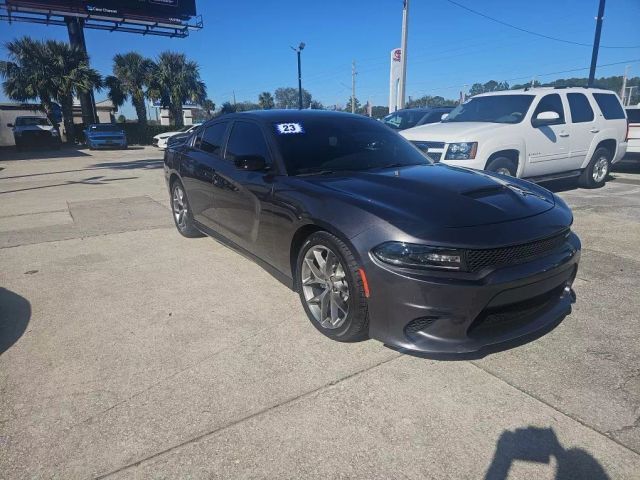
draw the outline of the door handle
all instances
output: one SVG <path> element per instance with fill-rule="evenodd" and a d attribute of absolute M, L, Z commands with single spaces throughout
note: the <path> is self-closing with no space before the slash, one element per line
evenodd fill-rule
<path fill-rule="evenodd" d="M 568 137 L 569 135 L 569 133 L 565 132 L 560 132 L 559 135 L 561 137 Z"/>
<path fill-rule="evenodd" d="M 593 133 L 598 133 L 599 131 L 599 129 L 595 128 L 590 129 L 590 132 Z"/>

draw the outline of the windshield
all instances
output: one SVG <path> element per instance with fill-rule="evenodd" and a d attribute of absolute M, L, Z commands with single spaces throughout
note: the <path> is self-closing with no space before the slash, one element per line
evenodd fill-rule
<path fill-rule="evenodd" d="M 50 126 L 48 119 L 43 117 L 18 117 L 15 124 L 17 126 Z"/>
<path fill-rule="evenodd" d="M 425 165 L 431 163 L 422 154 L 405 139 L 378 122 L 367 119 L 352 118 L 346 116 L 339 119 L 334 116 L 322 118 L 309 118 L 302 122 L 294 124 L 274 124 L 275 137 L 289 174 L 294 175 L 312 174 L 322 172 L 365 170 L 378 168 L 395 167 L 414 165 Z M 278 133 L 283 125 L 295 125 L 295 133 Z"/>
<path fill-rule="evenodd" d="M 94 131 L 99 132 L 109 132 L 122 131 L 123 129 L 121 126 L 112 124 L 100 124 L 98 125 L 92 125 L 89 127 L 92 132 Z"/>
<path fill-rule="evenodd" d="M 401 112 L 396 112 L 383 118 L 383 122 L 392 128 L 401 130 L 411 128 L 415 126 L 419 121 L 427 112 L 421 111 L 399 111 Z"/>
<path fill-rule="evenodd" d="M 443 122 L 484 122 L 513 124 L 521 122 L 525 116 L 533 100 L 534 95 L 489 95 L 491 96 L 476 97 L 472 98 L 468 101 L 456 107 Z"/>

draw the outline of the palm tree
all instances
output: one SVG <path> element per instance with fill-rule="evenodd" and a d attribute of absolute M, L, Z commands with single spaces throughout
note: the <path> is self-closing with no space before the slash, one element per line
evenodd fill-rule
<path fill-rule="evenodd" d="M 67 139 L 67 143 L 73 143 L 75 139 L 75 130 L 73 120 L 73 99 L 94 89 L 100 89 L 102 85 L 102 77 L 98 72 L 90 67 L 86 54 L 78 48 L 72 46 L 67 43 L 50 40 L 46 42 L 46 50 L 53 67 L 52 72 L 53 82 L 55 86 L 55 97 L 60 104 L 62 111 Z"/>
<path fill-rule="evenodd" d="M 215 103 L 211 100 L 207 98 L 201 103 L 201 108 L 206 112 L 209 119 L 213 118 L 213 111 L 214 111 L 216 107 Z"/>
<path fill-rule="evenodd" d="M 85 53 L 69 44 L 52 40 L 44 42 L 34 40 L 29 37 L 24 37 L 6 44 L 6 49 L 10 60 L 0 62 L 0 76 L 4 77 L 3 90 L 10 99 L 20 101 L 39 100 L 42 109 L 52 123 L 56 123 L 54 112 L 54 102 L 59 102 L 62 109 L 67 137 L 67 142 L 71 143 L 75 141 L 73 118 L 73 97 L 101 87 L 102 79 L 98 72 L 90 67 Z"/>
<path fill-rule="evenodd" d="M 275 105 L 274 99 L 271 93 L 266 91 L 259 94 L 258 101 L 260 108 L 265 110 L 268 109 L 272 109 L 276 106 Z"/>
<path fill-rule="evenodd" d="M 7 97 L 15 101 L 24 102 L 31 100 L 40 100 L 43 111 L 52 123 L 55 124 L 54 105 L 55 86 L 46 66 L 49 62 L 44 44 L 27 37 L 8 42 L 5 46 L 10 61 L 0 61 L 0 75 L 4 80 L 2 84 L 3 90 Z"/>
<path fill-rule="evenodd" d="M 206 86 L 201 80 L 197 62 L 188 60 L 184 54 L 166 51 L 159 55 L 156 68 L 154 72 L 148 95 L 155 100 L 160 100 L 161 104 L 169 109 L 170 117 L 176 126 L 183 127 L 183 118 L 182 107 L 185 102 L 190 101 L 201 104 L 206 98 Z"/>
<path fill-rule="evenodd" d="M 116 107 L 120 107 L 129 97 L 135 109 L 139 124 L 146 125 L 147 121 L 147 111 L 145 103 L 145 89 L 149 86 L 152 75 L 155 69 L 155 65 L 152 60 L 145 58 L 141 55 L 135 52 L 131 52 L 124 54 L 118 54 L 114 56 L 113 63 L 113 76 L 108 76 L 105 80 L 105 84 L 109 90 L 109 97 Z"/>

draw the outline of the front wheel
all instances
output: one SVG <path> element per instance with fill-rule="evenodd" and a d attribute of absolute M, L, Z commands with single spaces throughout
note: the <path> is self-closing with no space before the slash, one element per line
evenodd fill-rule
<path fill-rule="evenodd" d="M 194 225 L 193 219 L 186 193 L 182 184 L 180 181 L 176 180 L 172 185 L 171 192 L 171 200 L 174 222 L 180 234 L 188 238 L 195 238 L 203 236 L 203 235 Z"/>
<path fill-rule="evenodd" d="M 579 180 L 580 185 L 584 188 L 597 188 L 602 187 L 605 183 L 610 170 L 610 156 L 609 151 L 605 148 L 601 147 L 596 150 L 591 160 L 584 171 L 582 173 Z"/>
<path fill-rule="evenodd" d="M 506 157 L 498 157 L 491 160 L 486 166 L 486 170 L 504 175 L 515 177 L 517 172 L 516 164 L 510 159 Z"/>
<path fill-rule="evenodd" d="M 312 324 L 324 335 L 334 340 L 348 342 L 363 340 L 368 337 L 368 318 L 367 303 L 362 279 L 355 258 L 347 246 L 338 237 L 322 231 L 313 234 L 305 241 L 298 255 L 296 273 L 296 285 L 305 311 Z"/>

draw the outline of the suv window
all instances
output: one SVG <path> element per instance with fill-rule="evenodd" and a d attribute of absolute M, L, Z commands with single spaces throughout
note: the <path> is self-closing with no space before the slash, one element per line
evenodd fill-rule
<path fill-rule="evenodd" d="M 532 120 L 536 118 L 539 113 L 547 111 L 551 111 L 557 113 L 560 117 L 558 121 L 557 121 L 552 124 L 564 124 L 565 120 L 564 111 L 561 98 L 559 94 L 549 94 L 543 97 L 538 104 L 532 116 Z"/>
<path fill-rule="evenodd" d="M 214 155 L 220 155 L 228 122 L 220 122 L 207 127 L 203 131 L 196 140 L 195 147 Z"/>
<path fill-rule="evenodd" d="M 568 93 L 567 96 L 570 108 L 572 123 L 591 122 L 594 118 L 594 113 L 586 96 L 580 93 Z"/>
<path fill-rule="evenodd" d="M 627 116 L 629 121 L 629 123 L 640 123 L 640 109 L 626 109 Z"/>
<path fill-rule="evenodd" d="M 624 119 L 625 115 L 624 111 L 616 95 L 612 94 L 594 93 L 593 95 L 605 119 L 609 120 L 616 119 Z"/>
<path fill-rule="evenodd" d="M 269 150 L 260 127 L 253 123 L 237 121 L 234 125 L 227 145 L 226 160 L 234 161 L 237 157 L 248 156 L 262 156 L 268 163 L 270 158 Z"/>

